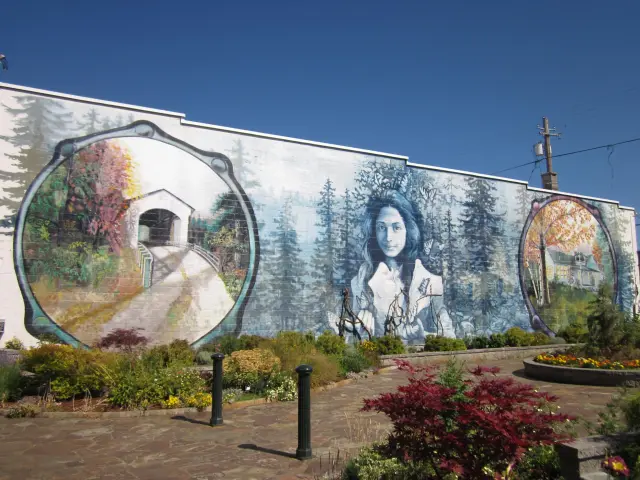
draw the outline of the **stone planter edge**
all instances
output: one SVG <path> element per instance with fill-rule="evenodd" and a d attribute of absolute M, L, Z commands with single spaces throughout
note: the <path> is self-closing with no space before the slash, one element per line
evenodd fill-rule
<path fill-rule="evenodd" d="M 476 361 L 514 359 L 524 358 L 541 353 L 552 351 L 562 350 L 578 345 L 576 344 L 550 344 L 539 346 L 490 348 L 482 349 L 475 349 L 441 352 L 420 352 L 408 354 L 384 355 L 380 357 L 383 366 L 388 366 L 395 365 L 394 360 L 405 360 L 411 363 L 420 364 L 442 363 L 453 357 L 464 360 Z"/>
<path fill-rule="evenodd" d="M 621 386 L 629 382 L 640 382 L 640 370 L 616 370 L 594 369 L 548 365 L 536 362 L 532 359 L 523 359 L 525 374 L 529 377 L 539 380 L 582 385 L 605 386 Z"/>

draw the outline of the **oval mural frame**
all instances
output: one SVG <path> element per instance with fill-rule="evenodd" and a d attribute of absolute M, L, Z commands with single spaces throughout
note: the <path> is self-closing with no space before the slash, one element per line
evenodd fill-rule
<path fill-rule="evenodd" d="M 543 200 L 537 199 L 532 200 L 530 211 L 522 231 L 519 247 L 519 257 L 518 261 L 519 275 L 519 280 L 522 294 L 529 314 L 531 327 L 536 331 L 542 331 L 548 335 L 555 337 L 556 333 L 551 330 L 545 322 L 538 314 L 527 294 L 524 271 L 524 262 L 526 237 L 532 222 L 536 215 L 544 208 L 553 202 L 562 201 L 571 201 L 585 208 L 596 220 L 603 231 L 608 243 L 612 258 L 614 302 L 619 304 L 618 275 L 617 257 L 609 231 L 602 218 L 600 210 L 596 207 L 579 198 L 573 197 L 566 195 L 553 195 Z"/>
<path fill-rule="evenodd" d="M 35 337 L 48 333 L 52 333 L 65 343 L 76 347 L 89 348 L 88 346 L 57 324 L 44 310 L 36 298 L 28 281 L 24 264 L 23 239 L 27 212 L 38 190 L 49 176 L 59 166 L 80 150 L 96 142 L 112 139 L 132 137 L 152 139 L 175 147 L 191 155 L 209 167 L 227 185 L 237 198 L 245 215 L 249 240 L 249 263 L 241 291 L 232 308 L 214 328 L 192 343 L 192 347 L 197 348 L 222 334 L 232 333 L 238 335 L 241 331 L 243 314 L 255 284 L 259 261 L 259 242 L 257 221 L 250 200 L 234 176 L 232 163 L 228 157 L 220 153 L 203 151 L 166 133 L 152 122 L 141 120 L 125 126 L 80 137 L 63 140 L 56 145 L 52 158 L 31 183 L 23 198 L 17 215 L 13 243 L 14 263 L 19 286 L 25 307 L 24 321 L 26 330 Z"/>

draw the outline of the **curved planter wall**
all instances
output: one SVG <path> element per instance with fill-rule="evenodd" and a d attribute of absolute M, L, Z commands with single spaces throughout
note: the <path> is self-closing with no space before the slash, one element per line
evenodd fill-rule
<path fill-rule="evenodd" d="M 409 354 L 381 355 L 381 365 L 384 367 L 395 365 L 395 360 L 404 360 L 416 365 L 444 363 L 453 356 L 462 361 L 477 362 L 496 361 L 510 359 L 518 359 L 525 358 L 547 352 L 553 352 L 562 351 L 576 344 L 552 344 L 540 346 L 512 347 L 462 350 L 458 351 L 436 352 L 421 352 Z"/>
<path fill-rule="evenodd" d="M 527 359 L 523 361 L 526 376 L 534 379 L 554 382 L 584 385 L 605 386 L 621 386 L 628 382 L 640 382 L 640 370 L 610 370 L 568 367 L 549 365 L 536 362 L 531 359 Z"/>

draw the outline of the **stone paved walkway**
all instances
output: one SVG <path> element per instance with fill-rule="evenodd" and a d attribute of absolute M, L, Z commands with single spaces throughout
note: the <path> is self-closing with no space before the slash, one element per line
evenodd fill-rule
<path fill-rule="evenodd" d="M 225 426 L 213 428 L 208 426 L 209 412 L 176 418 L 158 416 L 129 418 L 0 419 L 0 479 L 170 479 L 210 480 L 219 478 L 244 480 L 261 479 L 285 480 L 318 478 L 329 469 L 339 451 L 343 459 L 346 451 L 357 451 L 358 446 L 382 438 L 389 425 L 383 416 L 359 413 L 363 398 L 391 390 L 406 381 L 405 374 L 394 370 L 352 384 L 312 395 L 312 444 L 316 458 L 305 463 L 293 459 L 297 442 L 297 403 L 268 404 L 229 410 L 224 413 Z M 490 363 L 502 369 L 501 375 L 515 375 L 518 380 L 530 382 L 559 396 L 562 411 L 594 420 L 597 414 L 617 390 L 613 388 L 563 385 L 531 381 L 522 377 L 522 362 L 517 359 Z"/>

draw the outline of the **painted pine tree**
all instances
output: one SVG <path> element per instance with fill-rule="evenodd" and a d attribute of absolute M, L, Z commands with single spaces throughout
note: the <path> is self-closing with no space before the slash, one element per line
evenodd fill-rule
<path fill-rule="evenodd" d="M 531 209 L 531 200 L 526 186 L 524 185 L 518 186 L 517 203 L 517 215 L 518 219 L 524 224 L 527 219 Z"/>
<path fill-rule="evenodd" d="M 1 136 L 0 138 L 15 147 L 16 151 L 5 155 L 11 162 L 11 168 L 7 170 L 0 170 L 0 180 L 3 184 L 4 197 L 2 201 L 3 205 L 10 210 L 10 217 L 16 213 L 26 190 L 36 176 L 44 166 L 52 157 L 55 145 L 60 141 L 71 134 L 72 113 L 66 111 L 62 104 L 54 100 L 35 96 L 25 95 L 17 97 L 18 106 L 14 108 L 3 105 L 5 111 L 13 117 L 12 125 L 13 135 Z"/>
<path fill-rule="evenodd" d="M 460 258 L 461 253 L 458 243 L 458 228 L 452 215 L 451 208 L 448 208 L 444 215 L 443 228 L 444 232 L 443 265 L 444 287 L 444 301 L 450 314 L 457 318 L 456 313 L 464 308 L 463 303 L 465 299 L 460 294 L 460 284 L 459 279 L 461 271 Z"/>
<path fill-rule="evenodd" d="M 244 314 L 243 330 L 259 333 L 267 333 L 264 329 L 271 325 L 271 315 L 269 311 L 269 290 L 268 285 L 272 280 L 268 271 L 271 251 L 269 236 L 265 234 L 264 205 L 257 200 L 257 194 L 262 186 L 260 181 L 253 169 L 256 159 L 248 153 L 241 139 L 237 139 L 228 153 L 234 169 L 234 176 L 249 198 L 255 214 L 259 233 L 258 246 L 260 254 L 260 260 L 254 286 Z"/>
<path fill-rule="evenodd" d="M 605 223 L 608 227 L 615 253 L 617 262 L 617 279 L 618 287 L 617 300 L 620 306 L 624 311 L 629 312 L 633 311 L 634 300 L 637 294 L 634 279 L 634 271 L 636 263 L 636 257 L 633 251 L 630 233 L 629 234 L 630 223 L 629 218 L 619 211 L 617 206 L 613 205 L 602 206 L 600 209 Z"/>
<path fill-rule="evenodd" d="M 339 234 L 337 220 L 335 189 L 331 180 L 327 179 L 322 188 L 316 209 L 318 231 L 310 264 L 311 287 L 310 291 L 311 295 L 310 313 L 312 317 L 312 323 L 316 326 L 312 329 L 320 332 L 328 325 L 327 312 L 335 310 L 335 305 L 339 300 L 337 289 L 339 273 L 339 258 L 338 251 Z"/>
<path fill-rule="evenodd" d="M 260 183 L 257 178 L 253 170 L 253 161 L 244 146 L 240 139 L 235 140 L 230 153 L 230 159 L 234 168 L 234 175 L 244 190 L 248 193 L 260 187 Z"/>
<path fill-rule="evenodd" d="M 350 190 L 346 189 L 342 199 L 342 211 L 340 216 L 339 233 L 339 249 L 338 253 L 339 257 L 339 263 L 338 267 L 340 283 L 341 287 L 349 287 L 351 280 L 358 274 L 361 247 L 359 247 L 357 240 L 358 224 L 357 226 L 358 216 L 354 208 L 354 204 Z"/>
<path fill-rule="evenodd" d="M 475 280 L 472 284 L 473 293 L 469 296 L 475 307 L 483 316 L 476 321 L 476 327 L 483 328 L 488 328 L 488 316 L 497 306 L 497 300 L 493 294 L 498 277 L 491 272 L 491 265 L 498 246 L 497 238 L 500 233 L 503 220 L 502 216 L 496 212 L 497 200 L 495 193 L 495 186 L 489 181 L 481 178 L 469 177 L 465 179 L 466 185 L 465 199 L 462 203 L 463 210 L 460 216 L 460 222 L 465 240 L 467 255 L 466 270 Z"/>
<path fill-rule="evenodd" d="M 100 114 L 95 108 L 91 108 L 90 110 L 83 115 L 81 119 L 78 123 L 78 129 L 80 135 L 87 135 L 95 133 L 100 130 Z"/>
<path fill-rule="evenodd" d="M 278 215 L 274 220 L 275 229 L 270 235 L 270 247 L 264 259 L 264 270 L 269 281 L 264 286 L 267 292 L 267 302 L 266 308 L 270 318 L 277 330 L 296 330 L 305 328 L 306 305 L 303 293 L 305 289 L 305 264 L 301 257 L 301 251 L 295 225 L 295 218 L 293 213 L 291 200 L 287 199 Z"/>

